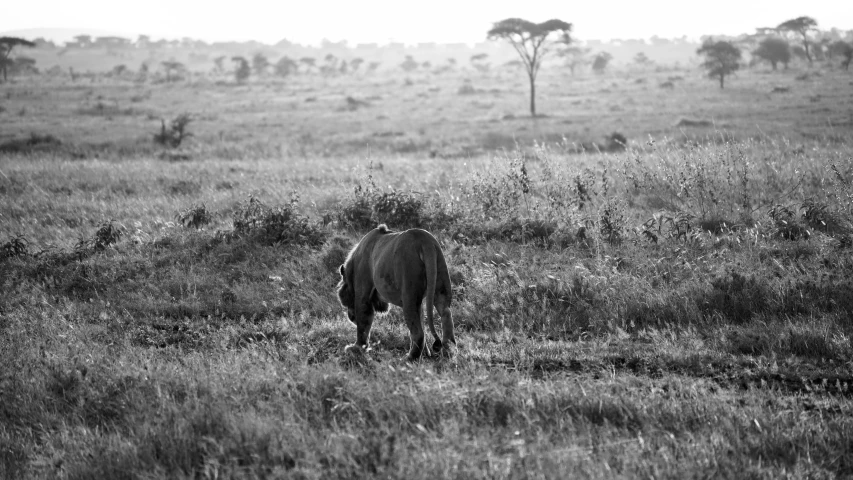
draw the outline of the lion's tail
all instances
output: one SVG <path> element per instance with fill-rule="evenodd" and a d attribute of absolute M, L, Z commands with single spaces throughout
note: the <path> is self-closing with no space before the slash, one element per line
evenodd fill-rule
<path fill-rule="evenodd" d="M 427 318 L 431 332 L 434 338 L 439 339 L 434 324 L 434 302 L 438 271 L 437 246 L 430 243 L 429 246 L 422 251 L 427 280 L 425 296 L 425 306 Z"/>

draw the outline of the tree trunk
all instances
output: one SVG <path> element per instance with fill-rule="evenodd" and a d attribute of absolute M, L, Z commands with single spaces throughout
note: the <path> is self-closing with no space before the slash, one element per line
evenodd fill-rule
<path fill-rule="evenodd" d="M 720 79 L 719 77 L 720 83 L 720 88 L 723 89 L 724 87 L 724 74 L 720 74 Z"/>
<path fill-rule="evenodd" d="M 535 99 L 535 76 L 531 73 L 529 73 L 530 87 L 530 108 L 531 116 L 534 117 L 536 116 Z"/>
<path fill-rule="evenodd" d="M 803 35 L 804 39 L 804 47 L 806 56 L 808 61 L 811 66 L 812 64 L 812 58 L 809 51 L 809 43 L 807 39 L 805 32 Z"/>
<path fill-rule="evenodd" d="M 776 61 L 771 61 L 772 69 L 772 70 L 776 71 L 777 69 L 777 63 Z"/>

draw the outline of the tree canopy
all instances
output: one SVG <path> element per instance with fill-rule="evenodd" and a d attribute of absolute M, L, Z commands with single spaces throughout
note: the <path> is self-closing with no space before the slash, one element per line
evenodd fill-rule
<path fill-rule="evenodd" d="M 817 27 L 817 21 L 811 17 L 805 16 L 801 16 L 781 23 L 777 28 L 780 31 L 794 32 L 802 36 L 803 40 L 803 45 L 806 57 L 811 65 L 812 59 L 809 49 L 809 43 L 808 33 Z"/>
<path fill-rule="evenodd" d="M 2 69 L 3 75 L 3 80 L 7 82 L 7 66 L 11 63 L 9 59 L 14 48 L 19 46 L 26 47 L 36 47 L 35 43 L 25 39 L 17 37 L 11 37 L 5 36 L 0 38 L 0 69 Z"/>
<path fill-rule="evenodd" d="M 842 56 L 842 66 L 848 71 L 850 64 L 853 59 L 853 45 L 841 40 L 837 40 L 829 46 L 830 51 L 837 54 Z"/>
<path fill-rule="evenodd" d="M 234 56 L 230 59 L 236 64 L 236 68 L 234 72 L 235 79 L 238 83 L 242 83 L 246 81 L 249 77 L 251 73 L 251 69 L 248 61 L 244 57 L 238 56 Z"/>
<path fill-rule="evenodd" d="M 786 69 L 791 57 L 791 50 L 788 41 L 779 37 L 769 37 L 762 40 L 753 54 L 757 57 L 771 63 L 773 70 L 777 70 L 777 64 L 782 63 Z"/>
<path fill-rule="evenodd" d="M 275 65 L 274 70 L 276 75 L 281 77 L 285 77 L 289 76 L 294 73 L 298 71 L 298 66 L 297 62 L 286 56 L 283 56 Z"/>
<path fill-rule="evenodd" d="M 595 55 L 592 62 L 592 67 L 593 71 L 599 74 L 603 73 L 610 62 L 613 58 L 611 53 L 602 51 Z"/>
<path fill-rule="evenodd" d="M 574 75 L 576 68 L 589 62 L 588 54 L 590 53 L 590 49 L 572 45 L 570 45 L 559 51 L 558 55 L 565 58 L 565 65 L 569 68 L 572 75 Z"/>
<path fill-rule="evenodd" d="M 535 79 L 541 66 L 543 57 L 547 54 L 551 46 L 556 43 L 569 44 L 571 40 L 570 34 L 572 25 L 559 19 L 552 19 L 538 24 L 530 21 L 518 18 L 509 18 L 495 23 L 487 33 L 487 39 L 500 39 L 509 42 L 520 56 L 528 75 L 530 83 L 530 107 L 531 115 L 536 116 L 535 103 Z"/>
<path fill-rule="evenodd" d="M 707 41 L 697 50 L 697 54 L 705 56 L 705 60 L 701 66 L 706 69 L 710 78 L 719 78 L 720 88 L 724 88 L 724 77 L 738 70 L 740 66 L 741 52 L 738 48 L 728 41 Z"/>
<path fill-rule="evenodd" d="M 257 76 L 263 76 L 267 71 L 270 65 L 268 58 L 262 53 L 255 53 L 252 58 L 252 66 Z"/>

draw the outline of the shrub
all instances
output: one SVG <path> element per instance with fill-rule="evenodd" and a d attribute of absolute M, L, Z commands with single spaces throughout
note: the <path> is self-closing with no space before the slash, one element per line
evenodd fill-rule
<path fill-rule="evenodd" d="M 372 206 L 370 200 L 367 196 L 356 196 L 348 202 L 339 204 L 336 215 L 340 227 L 351 228 L 358 231 L 363 231 L 371 229 L 375 225 L 372 219 Z"/>
<path fill-rule="evenodd" d="M 202 227 L 207 225 L 213 221 L 213 213 L 208 210 L 203 202 L 200 204 L 191 206 L 175 214 L 175 219 L 185 227 L 199 229 Z"/>
<path fill-rule="evenodd" d="M 105 248 L 118 242 L 122 236 L 126 233 L 126 229 L 123 225 L 115 223 L 112 219 L 102 223 L 91 238 L 79 240 L 74 250 L 79 254 L 83 254 L 87 252 L 104 250 Z"/>
<path fill-rule="evenodd" d="M 469 179 L 466 189 L 475 202 L 480 205 L 484 216 L 488 218 L 517 218 L 521 212 L 522 204 L 526 214 L 530 216 L 530 204 L 528 199 L 534 186 L 524 158 L 520 154 L 511 158 L 507 158 L 505 163 L 491 166 L 484 175 L 476 171 Z"/>
<path fill-rule="evenodd" d="M 372 219 L 375 223 L 384 223 L 388 225 L 392 228 L 402 229 L 420 227 L 422 220 L 421 216 L 422 202 L 413 195 L 392 189 L 391 191 L 378 195 L 373 204 Z"/>
<path fill-rule="evenodd" d="M 320 255 L 321 262 L 326 270 L 330 272 L 337 272 L 340 265 L 344 263 L 351 247 L 351 243 L 348 238 L 340 236 L 334 236 L 326 242 Z"/>
<path fill-rule="evenodd" d="M 357 183 L 353 191 L 353 195 L 349 198 L 338 204 L 336 215 L 338 222 L 341 227 L 354 229 L 358 231 L 365 231 L 372 228 L 376 225 L 372 219 L 373 209 L 373 203 L 375 199 L 377 190 L 372 174 L 373 164 L 369 163 L 364 180 Z"/>
<path fill-rule="evenodd" d="M 789 240 L 797 240 L 803 238 L 808 238 L 810 235 L 809 230 L 798 221 L 795 207 L 783 205 L 775 205 L 769 209 L 768 214 L 773 221 L 772 235 Z"/>
<path fill-rule="evenodd" d="M 20 256 L 25 256 L 29 255 L 29 243 L 25 237 L 21 236 L 16 236 L 11 238 L 0 247 L 0 260 Z"/>
<path fill-rule="evenodd" d="M 602 206 L 598 214 L 598 222 L 599 232 L 602 238 L 606 240 L 611 244 L 617 244 L 621 242 L 626 223 L 626 219 L 624 215 L 624 207 L 618 200 L 608 199 Z"/>
<path fill-rule="evenodd" d="M 192 136 L 192 134 L 186 131 L 187 127 L 192 120 L 191 114 L 183 113 L 171 120 L 168 130 L 164 119 L 161 119 L 161 129 L 159 133 L 154 134 L 154 139 L 155 143 L 173 148 L 179 147 L 185 138 Z"/>
<path fill-rule="evenodd" d="M 460 95 L 468 95 L 475 94 L 476 90 L 471 83 L 467 82 L 466 82 L 461 86 L 460 86 L 457 92 Z"/>
<path fill-rule="evenodd" d="M 622 134 L 618 132 L 614 132 L 606 137 L 605 150 L 613 152 L 624 151 L 627 147 L 628 142 L 626 137 Z"/>
<path fill-rule="evenodd" d="M 813 229 L 827 234 L 831 236 L 848 233 L 851 229 L 840 215 L 832 210 L 829 205 L 813 200 L 807 200 L 802 203 L 802 217 L 806 224 Z"/>
<path fill-rule="evenodd" d="M 254 197 L 250 196 L 247 202 L 239 204 L 233 214 L 233 226 L 235 234 L 251 237 L 262 243 L 269 244 L 289 244 L 304 245 L 315 247 L 321 246 L 325 239 L 325 233 L 296 211 L 300 200 L 294 193 L 289 204 L 272 207 L 267 206 Z"/>

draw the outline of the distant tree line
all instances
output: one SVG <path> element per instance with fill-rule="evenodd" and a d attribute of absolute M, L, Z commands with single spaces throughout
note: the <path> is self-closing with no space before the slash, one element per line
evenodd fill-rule
<path fill-rule="evenodd" d="M 255 78 L 285 78 L 298 74 L 317 74 L 325 76 L 351 75 L 376 71 L 381 63 L 367 61 L 361 57 L 350 58 L 349 52 L 357 52 L 362 48 L 372 51 L 386 50 L 398 53 L 403 60 L 386 68 L 396 68 L 407 74 L 424 71 L 436 74 L 458 69 L 457 58 L 466 58 L 459 54 L 440 62 L 420 60 L 402 43 L 356 45 L 354 50 L 345 42 L 323 41 L 320 56 L 285 55 L 273 60 L 276 50 L 257 42 L 208 43 L 190 38 L 153 40 L 149 35 L 139 35 L 136 39 L 114 36 L 77 35 L 61 47 L 43 37 L 34 40 L 12 37 L 0 38 L 0 72 L 5 82 L 11 73 L 38 73 L 35 60 L 20 54 L 21 47 L 62 48 L 57 56 L 73 49 L 105 49 L 112 52 L 128 49 L 167 50 L 180 48 L 189 50 L 188 59 L 193 68 L 212 60 L 210 74 L 221 76 L 230 75 L 240 84 Z M 775 27 L 756 28 L 756 33 L 726 38 L 706 38 L 696 52 L 701 59 L 701 65 L 723 88 L 727 77 L 741 68 L 765 62 L 774 70 L 788 67 L 794 61 L 812 63 L 822 61 L 848 69 L 853 58 L 853 31 L 820 31 L 814 18 L 803 16 L 784 21 Z M 554 52 L 573 76 L 582 68 L 590 68 L 593 73 L 602 74 L 608 71 L 615 58 L 606 45 L 625 45 L 631 52 L 630 68 L 645 70 L 658 67 L 653 59 L 637 47 L 650 44 L 652 48 L 686 43 L 686 38 L 672 40 L 653 37 L 649 40 L 626 40 L 613 43 L 594 41 L 579 43 L 570 35 L 572 24 L 556 19 L 537 24 L 517 17 L 495 23 L 486 35 L 487 39 L 504 41 L 518 54 L 517 60 L 496 62 L 505 71 L 525 71 L 530 87 L 530 112 L 536 114 L 536 78 L 545 58 Z M 152 73 L 165 82 L 181 81 L 189 75 L 187 64 L 172 59 L 156 62 L 153 57 L 143 63 L 135 73 L 124 64 L 114 65 L 107 75 L 118 78 L 146 80 Z M 481 50 L 468 56 L 467 67 L 486 76 L 495 70 L 493 60 L 499 58 Z M 283 40 L 274 47 L 291 48 L 296 45 Z M 209 51 L 217 50 L 231 53 L 214 56 Z M 422 44 L 426 50 L 436 49 L 436 44 Z M 69 69 L 73 80 L 82 75 Z M 744 54 L 748 55 L 749 63 L 744 63 Z M 54 74 L 58 66 L 47 71 Z"/>

